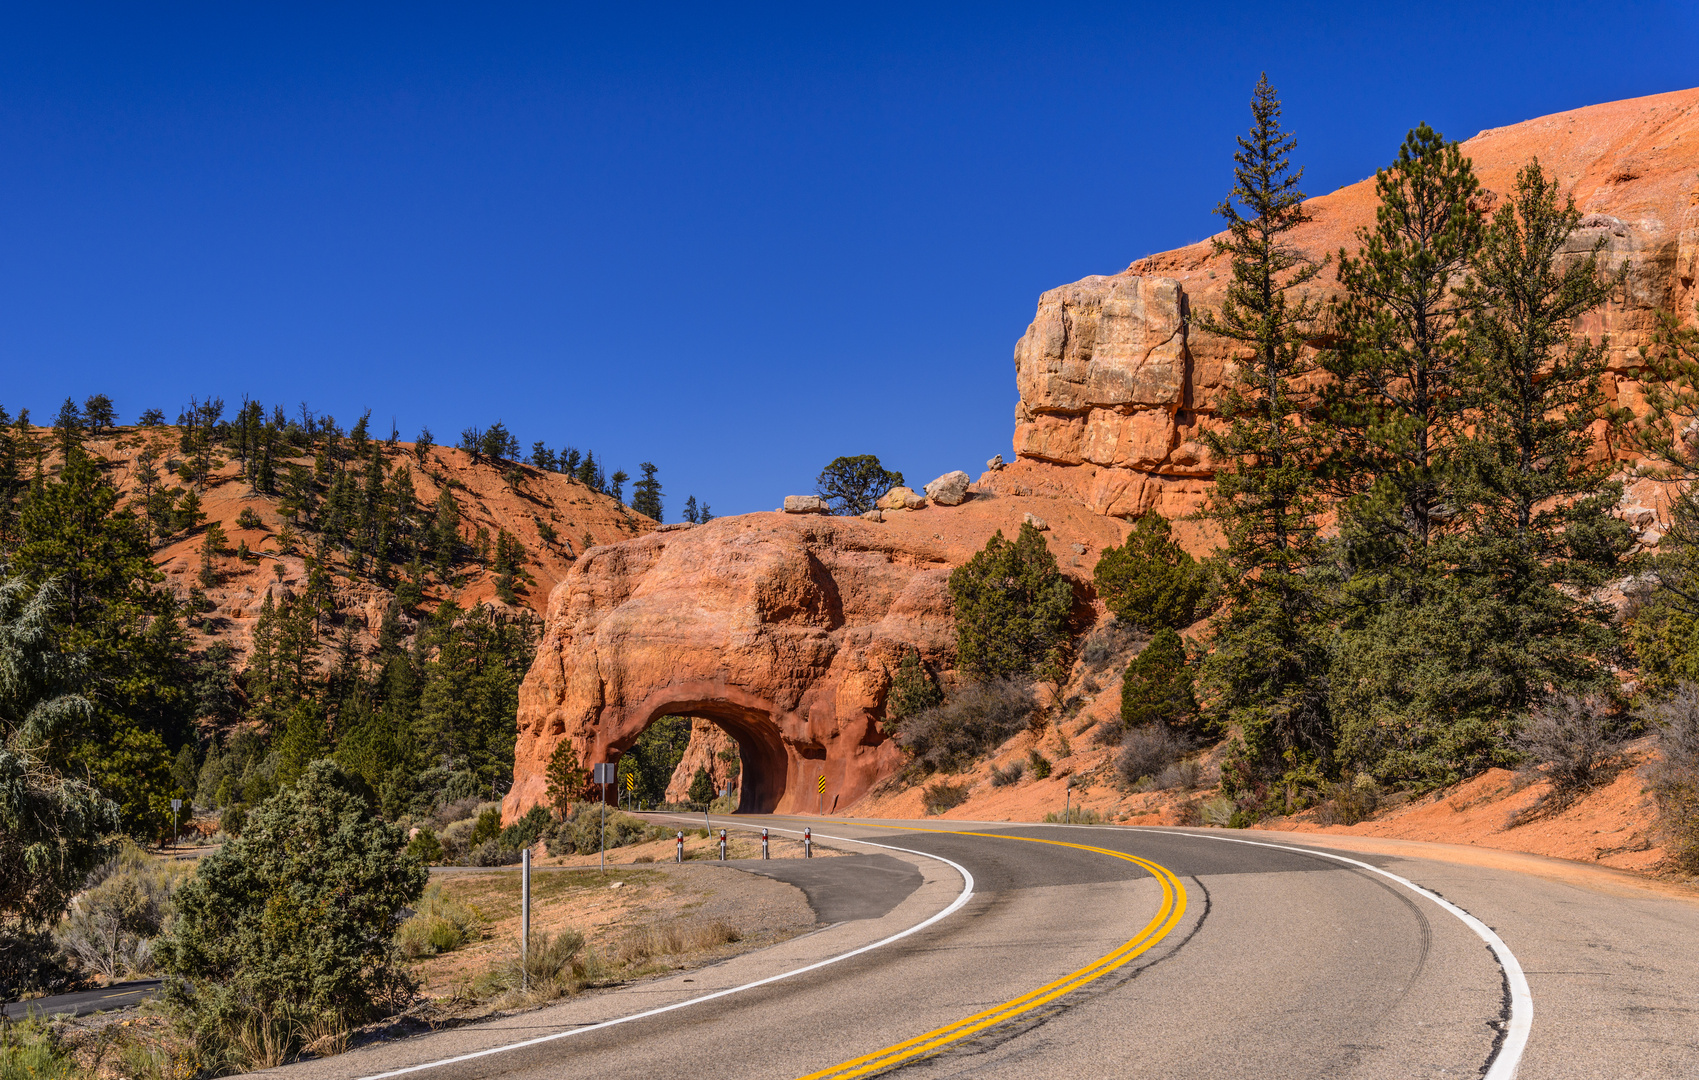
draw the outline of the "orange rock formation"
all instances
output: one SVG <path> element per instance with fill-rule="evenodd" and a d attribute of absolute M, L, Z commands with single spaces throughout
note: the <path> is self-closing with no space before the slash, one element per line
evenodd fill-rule
<path fill-rule="evenodd" d="M 870 521 L 755 513 L 693 529 L 664 531 L 586 553 L 553 592 L 539 656 L 521 691 L 515 783 L 503 806 L 509 821 L 543 796 L 543 764 L 560 739 L 573 738 L 584 762 L 615 760 L 653 717 L 671 711 L 711 719 L 736 738 L 744 759 L 743 809 L 809 812 L 851 805 L 901 760 L 880 724 L 885 694 L 903 649 L 914 645 L 935 669 L 948 673 L 953 635 L 944 580 L 998 529 L 1012 536 L 1027 513 L 1048 522 L 1047 542 L 1090 604 L 1089 570 L 1102 546 L 1120 542 L 1129 519 L 1153 508 L 1177 518 L 1200 506 L 1214 471 L 1201 439 L 1237 361 L 1233 346 L 1192 330 L 1188 313 L 1218 304 L 1229 273 L 1207 242 L 1138 260 L 1120 274 L 1086 278 L 1043 294 L 1034 320 L 1016 346 L 1015 462 L 984 473 L 963 505 L 878 511 Z M 1535 156 L 1574 196 L 1585 217 L 1572 247 L 1583 251 L 1602 237 L 1610 266 L 1626 268 L 1623 293 L 1584 330 L 1610 334 L 1609 396 L 1629 408 L 1641 403 L 1638 355 L 1662 313 L 1691 309 L 1699 243 L 1699 89 L 1579 109 L 1477 134 L 1463 145 L 1493 201 L 1512 190 L 1516 171 Z M 1356 231 L 1374 220 L 1372 179 L 1308 201 L 1311 219 L 1292 239 L 1318 259 L 1355 244 Z M 1622 513 L 1656 543 L 1659 502 L 1644 484 L 1630 487 Z M 1212 543 L 1195 524 L 1176 522 L 1176 537 L 1196 551 Z M 1330 271 L 1315 288 L 1335 288 Z"/>
<path fill-rule="evenodd" d="M 1015 463 L 991 481 L 998 491 L 1051 494 L 1081 500 L 1097 512 L 1126 517 L 1154 508 L 1174 517 L 1199 507 L 1213 468 L 1197 434 L 1214 422 L 1214 408 L 1234 370 L 1235 346 L 1191 329 L 1187 314 L 1219 304 L 1230 270 L 1208 241 L 1138 260 L 1118 275 L 1090 277 L 1046 292 L 1014 355 L 1020 401 L 1016 411 Z M 1641 405 L 1639 347 L 1649 341 L 1660 312 L 1690 313 L 1699 249 L 1699 90 L 1687 90 L 1574 110 L 1480 133 L 1462 144 L 1492 203 L 1513 191 L 1516 172 L 1534 157 L 1574 198 L 1585 218 L 1570 247 L 1582 252 L 1602 238 L 1608 266 L 1627 268 L 1622 293 L 1583 329 L 1610 335 L 1610 372 L 1604 386 L 1612 401 L 1631 408 Z M 1356 246 L 1356 231 L 1372 223 L 1376 202 L 1372 178 L 1307 201 L 1311 221 L 1291 234 L 1291 244 L 1318 259 Z M 1316 286 L 1324 294 L 1335 287 L 1336 258 Z"/>

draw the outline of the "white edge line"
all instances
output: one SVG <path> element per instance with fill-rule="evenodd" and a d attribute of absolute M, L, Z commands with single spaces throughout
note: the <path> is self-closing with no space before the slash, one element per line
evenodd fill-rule
<path fill-rule="evenodd" d="M 963 890 L 948 906 L 921 922 L 883 939 L 796 969 L 672 1004 L 601 1022 L 435 1061 L 418 1064 L 362 1077 L 357 1080 L 380 1080 L 525 1048 L 650 1017 L 735 994 L 810 972 L 888 945 L 933 925 L 957 911 L 971 899 L 974 891 L 974 879 L 970 872 L 958 863 L 938 855 L 852 838 L 815 834 L 816 839 L 841 841 L 910 854 L 948 864 L 963 878 Z M 800 834 L 800 830 L 773 828 L 776 832 Z"/>
<path fill-rule="evenodd" d="M 1394 881 L 1436 904 L 1460 920 L 1485 942 L 1496 958 L 1510 990 L 1511 1014 L 1505 1037 L 1493 1057 L 1483 1080 L 1514 1080 L 1531 1031 L 1533 1012 L 1531 991 L 1519 962 L 1503 940 L 1486 924 L 1456 904 L 1410 880 L 1368 863 L 1324 850 L 1302 846 L 1270 843 L 1200 832 L 1186 832 L 1147 828 L 1137 830 L 1175 836 L 1223 841 L 1288 851 L 1331 859 L 1360 868 Z"/>

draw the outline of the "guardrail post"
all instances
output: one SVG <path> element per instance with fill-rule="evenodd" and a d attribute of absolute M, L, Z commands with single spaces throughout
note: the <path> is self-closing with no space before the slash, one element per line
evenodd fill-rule
<path fill-rule="evenodd" d="M 769 840 L 768 829 L 764 827 L 762 830 L 761 849 L 761 858 L 765 860 L 769 859 Z"/>
<path fill-rule="evenodd" d="M 803 836 L 804 850 L 805 857 L 812 858 L 811 831 L 810 827 L 805 827 Z"/>
<path fill-rule="evenodd" d="M 678 831 L 677 838 L 676 861 L 681 864 L 684 860 L 684 836 L 682 831 Z"/>
<path fill-rule="evenodd" d="M 722 828 L 719 833 L 719 857 L 722 862 L 726 861 L 727 855 L 727 841 L 726 830 Z"/>

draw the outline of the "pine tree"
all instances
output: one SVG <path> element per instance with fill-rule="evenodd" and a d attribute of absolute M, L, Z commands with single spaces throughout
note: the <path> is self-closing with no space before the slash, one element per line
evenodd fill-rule
<path fill-rule="evenodd" d="M 115 426 L 117 417 L 110 397 L 104 394 L 94 394 L 86 399 L 83 406 L 83 417 L 90 434 L 99 435 Z"/>
<path fill-rule="evenodd" d="M 663 515 L 662 486 L 656 478 L 657 468 L 652 462 L 642 462 L 639 467 L 643 477 L 634 486 L 631 507 L 634 511 L 660 523 Z"/>
<path fill-rule="evenodd" d="M 1354 676 L 1337 684 L 1342 757 L 1348 765 L 1392 782 L 1446 782 L 1506 761 L 1508 737 L 1553 692 L 1590 693 L 1616 684 L 1606 664 L 1615 649 L 1614 610 L 1594 598 L 1632 542 L 1629 528 L 1612 514 L 1622 492 L 1608 460 L 1593 460 L 1595 423 L 1609 412 L 1599 386 L 1605 367 L 1605 345 L 1575 336 L 1576 323 L 1605 303 L 1616 283 L 1600 271 L 1599 245 L 1578 259 L 1566 249 L 1580 215 L 1533 162 L 1518 175 L 1514 196 L 1494 215 L 1483 234 L 1462 299 L 1473 311 L 1457 384 L 1469 420 L 1439 491 L 1448 508 L 1446 527 L 1429 538 L 1430 585 L 1418 602 L 1394 602 L 1347 639 L 1341 662 Z"/>
<path fill-rule="evenodd" d="M 1126 727 L 1138 727 L 1154 723 L 1161 723 L 1183 732 L 1194 727 L 1198 710 L 1193 687 L 1193 676 L 1182 640 L 1172 629 L 1163 627 L 1129 664 L 1122 683 L 1121 718 Z"/>
<path fill-rule="evenodd" d="M 1029 678 L 1052 679 L 1058 677 L 1068 638 L 1067 625 L 1073 603 L 1073 591 L 1048 549 L 1043 536 L 1032 524 L 1024 523 L 1015 542 L 1005 541 L 1000 530 L 965 564 L 952 572 L 948 580 L 957 632 L 958 664 L 978 678 Z"/>
<path fill-rule="evenodd" d="M 1509 763 L 1504 738 L 1512 718 L 1494 704 L 1503 689 L 1488 655 L 1507 628 L 1488 580 L 1468 565 L 1468 533 L 1482 522 L 1469 507 L 1473 410 L 1499 392 L 1480 384 L 1486 370 L 1472 353 L 1479 342 L 1469 332 L 1471 319 L 1482 316 L 1483 292 L 1466 286 L 1466 272 L 1477 264 L 1483 232 L 1476 177 L 1459 147 L 1423 125 L 1410 132 L 1392 165 L 1376 174 L 1378 205 L 1374 228 L 1360 230 L 1358 255 L 1342 258 L 1340 280 L 1345 292 L 1334 311 L 1335 340 L 1325 359 L 1336 380 L 1329 393 L 1330 484 L 1343 501 L 1339 513 L 1340 591 L 1329 699 L 1343 766 L 1367 770 L 1383 782 L 1451 783 L 1493 764 Z"/>
<path fill-rule="evenodd" d="M 53 428 L 58 447 L 62 455 L 68 456 L 73 448 L 81 449 L 84 432 L 84 422 L 81 412 L 72 398 L 66 397 L 55 420 Z"/>
<path fill-rule="evenodd" d="M 426 461 L 430 452 L 434 445 L 433 436 L 428 426 L 423 426 L 415 441 L 414 448 L 414 457 L 422 463 Z"/>
<path fill-rule="evenodd" d="M 704 524 L 711 522 L 715 519 L 711 509 L 710 505 L 705 502 L 701 505 L 699 523 Z"/>
<path fill-rule="evenodd" d="M 887 701 L 886 714 L 891 721 L 900 721 L 921 711 L 939 705 L 943 699 L 941 692 L 922 664 L 917 650 L 911 647 L 905 651 L 897 672 L 893 678 Z"/>
<path fill-rule="evenodd" d="M 1333 312 L 1336 343 L 1326 354 L 1326 366 L 1337 380 L 1329 395 L 1329 437 L 1336 449 L 1329 470 L 1338 494 L 1350 497 L 1341 527 L 1353 569 L 1355 587 L 1369 586 L 1375 594 L 1362 600 L 1371 606 L 1388 594 L 1417 599 L 1424 588 L 1429 541 L 1447 510 L 1442 492 L 1456 459 L 1467 395 L 1461 385 L 1467 353 L 1466 321 L 1475 301 L 1460 285 L 1481 241 L 1481 219 L 1472 204 L 1480 186 L 1459 147 L 1423 124 L 1409 133 L 1393 165 L 1376 172 L 1376 226 L 1358 231 L 1359 252 L 1340 254 L 1339 281 L 1346 293 Z"/>
<path fill-rule="evenodd" d="M 1215 211 L 1228 223 L 1227 238 L 1216 241 L 1216 252 L 1231 256 L 1232 277 L 1220 312 L 1200 315 L 1198 328 L 1249 348 L 1220 407 L 1226 430 L 1204 436 L 1218 467 L 1206 514 L 1222 529 L 1225 605 L 1214 626 L 1215 646 L 1204 671 L 1217 724 L 1237 727 L 1243 739 L 1238 759 L 1255 773 L 1278 773 L 1288 753 L 1322 760 L 1332 749 L 1326 702 L 1328 653 L 1314 572 L 1324 555 L 1317 537 L 1321 507 L 1313 470 L 1319 453 L 1309 424 L 1316 404 L 1308 389 L 1319 368 L 1305 345 L 1321 311 L 1305 292 L 1321 265 L 1291 245 L 1289 234 L 1307 220 L 1299 170 L 1289 163 L 1296 139 L 1280 127 L 1280 100 L 1264 75 L 1253 93 L 1251 134 L 1238 140 L 1232 192 Z"/>
<path fill-rule="evenodd" d="M 687 499 L 683 512 L 682 517 L 685 522 L 693 524 L 699 523 L 700 517 L 696 499 L 694 495 L 689 495 Z"/>
<path fill-rule="evenodd" d="M 877 500 L 893 488 L 903 484 L 904 478 L 900 472 L 886 470 L 876 455 L 864 454 L 852 456 L 840 456 L 828 464 L 817 477 L 816 485 L 817 493 L 831 504 L 837 514 L 853 516 L 874 509 Z"/>
<path fill-rule="evenodd" d="M 1192 622 L 1208 587 L 1208 572 L 1172 540 L 1169 521 L 1154 510 L 1143 515 L 1123 545 L 1104 549 L 1094 572 L 1094 583 L 1099 597 L 1120 621 L 1152 631 L 1164 627 L 1183 628 Z"/>
<path fill-rule="evenodd" d="M 451 489 L 444 487 L 439 494 L 432 531 L 431 546 L 438 574 L 443 575 L 456 560 L 460 544 L 459 529 L 460 513 Z"/>
<path fill-rule="evenodd" d="M 545 802 L 558 819 L 564 820 L 571 808 L 572 803 L 582 796 L 585 784 L 585 778 L 579 764 L 576 749 L 570 738 L 562 738 L 551 754 L 545 772 Z"/>
<path fill-rule="evenodd" d="M 616 470 L 608 480 L 607 493 L 620 503 L 624 503 L 623 488 L 629 477 L 623 470 Z"/>
<path fill-rule="evenodd" d="M 699 805 L 706 805 L 712 803 L 717 794 L 715 789 L 713 780 L 706 767 L 699 765 L 690 783 L 687 795 L 690 802 Z"/>

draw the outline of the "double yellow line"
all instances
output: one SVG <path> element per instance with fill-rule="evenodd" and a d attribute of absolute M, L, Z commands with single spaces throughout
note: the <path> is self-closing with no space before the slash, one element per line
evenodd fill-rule
<path fill-rule="evenodd" d="M 1065 847 L 1112 857 L 1138 865 L 1156 878 L 1163 892 L 1157 915 L 1129 941 L 1092 963 L 1014 999 L 941 1028 L 805 1076 L 798 1080 L 840 1080 L 868 1076 L 936 1053 L 950 1045 L 1043 1006 L 1128 963 L 1157 944 L 1178 924 L 1185 912 L 1187 896 L 1183 884 L 1175 874 L 1156 863 L 1128 854 L 1093 846 L 1062 841 L 1009 836 L 1003 834 L 917 829 L 902 829 L 911 832 L 929 832 L 1020 841 Z"/>

